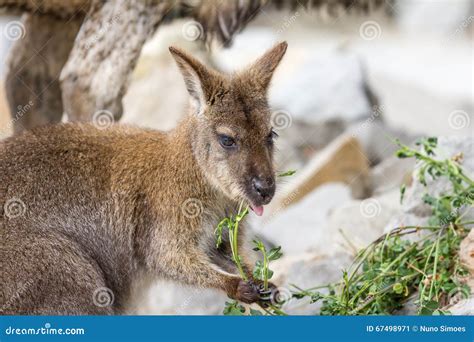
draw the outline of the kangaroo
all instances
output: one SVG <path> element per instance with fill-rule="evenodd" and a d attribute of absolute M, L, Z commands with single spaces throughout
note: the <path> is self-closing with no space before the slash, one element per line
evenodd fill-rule
<path fill-rule="evenodd" d="M 271 115 L 266 95 L 273 73 L 287 50 L 287 42 L 281 42 L 271 49 L 245 70 L 228 75 L 209 69 L 196 59 L 174 46 L 169 49 L 183 76 L 190 99 L 190 111 L 173 131 L 163 132 L 115 124 L 106 129 L 85 123 L 71 123 L 37 128 L 0 142 L 0 314 L 37 314 L 60 315 L 117 314 L 126 313 L 126 304 L 136 283 L 159 277 L 197 286 L 220 289 L 230 297 L 246 303 L 260 302 L 263 306 L 268 298 L 260 283 L 252 277 L 252 261 L 245 249 L 238 250 L 250 281 L 242 281 L 233 263 L 227 242 L 216 248 L 214 230 L 221 219 L 237 212 L 240 201 L 246 201 L 257 215 L 261 215 L 275 193 L 275 173 L 273 163 L 274 139 L 276 135 L 271 126 Z M 245 229 L 241 229 L 240 244 L 245 244 Z"/>

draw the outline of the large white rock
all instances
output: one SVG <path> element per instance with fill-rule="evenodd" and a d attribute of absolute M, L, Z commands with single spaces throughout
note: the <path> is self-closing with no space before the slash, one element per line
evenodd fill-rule
<path fill-rule="evenodd" d="M 253 226 L 256 234 L 281 247 L 286 255 L 299 254 L 312 249 L 317 251 L 322 254 L 327 252 L 331 252 L 332 246 L 328 243 L 331 239 L 326 229 L 328 222 L 329 213 L 336 208 L 351 200 L 351 195 L 349 187 L 345 185 L 337 183 L 329 183 L 321 186 L 298 203 L 292 206 L 280 213 L 275 214 L 274 218 L 266 224 L 261 225 L 261 221 L 251 216 Z"/>
<path fill-rule="evenodd" d="M 384 227 L 390 222 L 392 218 L 401 212 L 401 207 L 399 201 L 399 191 L 397 189 L 380 196 L 365 199 L 358 201 L 354 201 L 341 205 L 332 212 L 330 216 L 326 233 L 332 244 L 334 249 L 346 250 L 350 250 L 354 253 L 363 248 L 381 236 L 384 232 Z"/>
<path fill-rule="evenodd" d="M 139 294 L 134 298 L 135 302 L 131 303 L 129 307 L 129 313 L 143 315 L 221 315 L 225 304 L 225 302 L 229 298 L 221 291 L 215 290 L 183 285 L 170 281 L 161 280 L 156 282 L 148 292 Z"/>
<path fill-rule="evenodd" d="M 353 256 L 346 252 L 339 252 L 328 254 L 321 254 L 314 252 L 285 257 L 272 263 L 271 268 L 275 273 L 272 281 L 279 286 L 279 290 L 283 298 L 290 300 L 284 305 L 283 310 L 287 313 L 293 315 L 308 315 L 317 313 L 321 306 L 321 302 L 311 304 L 308 298 L 296 300 L 291 298 L 291 291 L 296 289 L 291 285 L 294 284 L 303 289 L 307 289 L 332 283 L 338 282 L 341 278 L 343 269 L 347 268 L 352 262 Z M 322 294 L 327 290 L 321 289 Z"/>

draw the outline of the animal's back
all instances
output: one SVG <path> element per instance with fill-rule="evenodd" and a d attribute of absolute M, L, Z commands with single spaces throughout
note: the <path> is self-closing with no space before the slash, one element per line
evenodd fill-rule
<path fill-rule="evenodd" d="M 2 244 L 0 248 L 1 278 L 0 307 L 11 307 L 17 296 L 26 296 L 32 288 L 42 283 L 41 288 L 48 288 L 60 298 L 67 298 L 66 293 L 76 292 L 81 299 L 93 299 L 93 293 L 79 296 L 82 291 L 90 292 L 102 286 L 113 289 L 115 293 L 120 293 L 131 284 L 128 276 L 135 266 L 129 252 L 133 242 L 133 222 L 126 220 L 121 221 L 121 217 L 132 217 L 131 212 L 117 212 L 117 208 L 123 211 L 133 210 L 133 198 L 123 198 L 113 179 L 114 167 L 120 151 L 124 146 L 136 144 L 152 135 L 155 140 L 163 139 L 161 134 L 119 126 L 103 131 L 87 124 L 67 124 L 33 130 L 6 140 L 0 143 L 0 232 Z M 117 239 L 116 229 L 129 230 L 129 234 L 123 234 Z M 31 298 L 30 305 L 39 307 L 32 302 L 52 299 L 44 298 Z M 130 201 L 130 206 L 117 206 L 117 201 Z M 119 306 L 124 298 L 113 298 Z M 23 284 L 24 288 L 18 288 L 18 284 Z M 117 277 L 109 275 L 119 273 Z"/>

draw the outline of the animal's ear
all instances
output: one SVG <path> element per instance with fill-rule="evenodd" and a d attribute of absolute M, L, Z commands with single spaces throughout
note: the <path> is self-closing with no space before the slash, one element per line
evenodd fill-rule
<path fill-rule="evenodd" d="M 171 46 L 169 49 L 179 68 L 182 74 L 189 94 L 190 94 L 197 113 L 202 113 L 212 91 L 211 89 L 216 77 L 214 72 L 205 67 L 201 62 L 179 49 Z"/>
<path fill-rule="evenodd" d="M 246 73 L 256 85 L 264 90 L 268 88 L 274 72 L 277 67 L 285 54 L 287 49 L 287 42 L 281 42 L 269 50 L 255 62 L 250 66 Z"/>

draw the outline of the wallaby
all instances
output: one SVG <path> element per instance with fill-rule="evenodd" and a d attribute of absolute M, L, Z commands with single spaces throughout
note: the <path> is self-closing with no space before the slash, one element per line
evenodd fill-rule
<path fill-rule="evenodd" d="M 273 140 L 276 135 L 271 126 L 271 115 L 266 95 L 274 71 L 286 52 L 287 44 L 283 42 L 275 46 L 245 70 L 228 75 L 209 69 L 197 60 L 175 47 L 169 49 L 181 71 L 191 100 L 190 112 L 175 129 L 167 133 L 119 125 L 103 129 L 84 123 L 72 123 L 34 129 L 4 140 L 0 145 L 0 314 L 124 314 L 131 290 L 137 282 L 158 277 L 196 286 L 221 289 L 230 297 L 246 303 L 265 301 L 261 284 L 252 278 L 252 263 L 245 249 L 238 250 L 250 281 L 243 281 L 234 266 L 227 243 L 216 249 L 214 231 L 220 219 L 236 213 L 240 201 L 247 202 L 258 216 L 262 214 L 264 205 L 270 202 L 275 192 L 275 173 L 273 163 Z M 239 241 L 245 243 L 244 229 Z"/>

